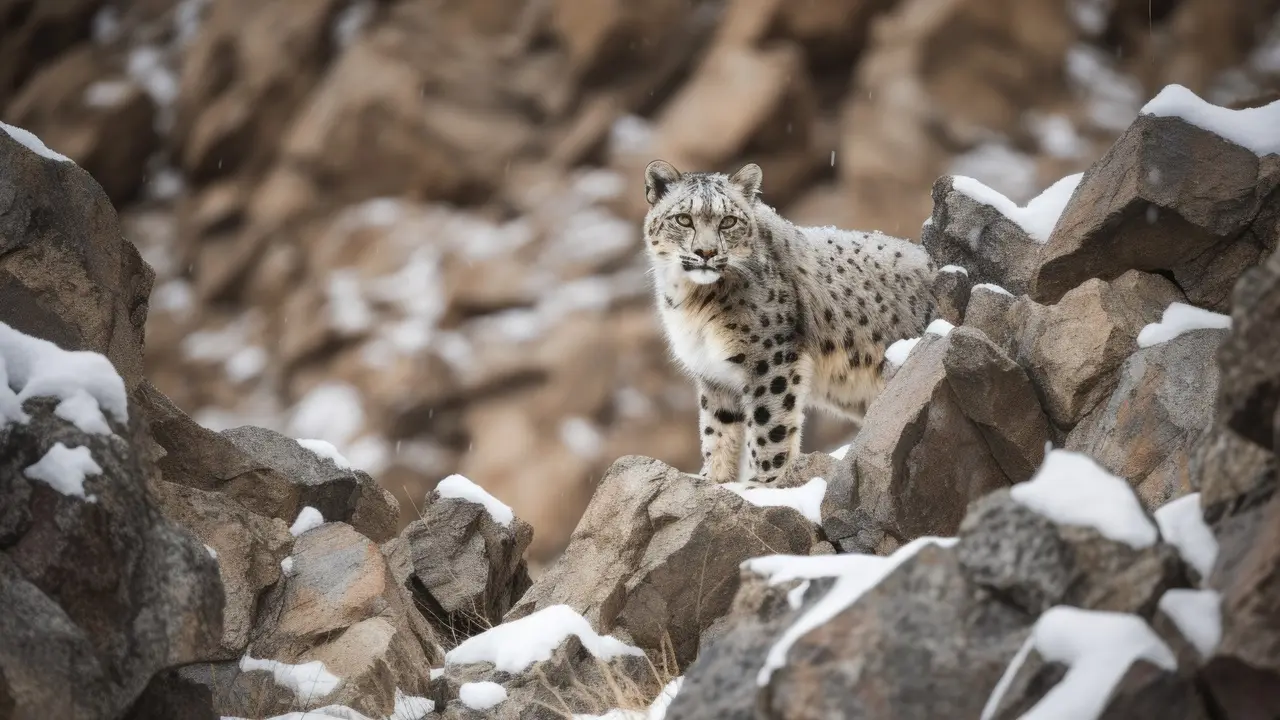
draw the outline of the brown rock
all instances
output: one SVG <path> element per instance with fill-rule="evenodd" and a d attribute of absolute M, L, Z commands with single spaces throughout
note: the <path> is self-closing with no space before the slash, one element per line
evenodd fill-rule
<path fill-rule="evenodd" d="M 38 135 L 48 146 L 69 157 L 91 174 L 115 204 L 131 201 L 142 186 L 149 158 L 158 145 L 158 138 L 154 126 L 155 104 L 145 92 L 130 80 L 107 70 L 109 63 L 100 50 L 86 46 L 65 54 L 40 70 L 14 98 L 5 111 L 6 120 Z"/>
<path fill-rule="evenodd" d="M 1138 350 L 1123 363 L 1114 393 L 1082 420 L 1067 437 L 1065 448 L 1088 454 L 1109 471 L 1131 482 L 1148 509 L 1155 509 L 1172 498 L 1191 491 L 1190 474 L 1191 453 L 1196 441 L 1213 420 L 1212 398 L 1217 392 L 1218 370 L 1214 355 L 1228 332 L 1213 329 L 1192 331 L 1161 344 Z"/>
<path fill-rule="evenodd" d="M 953 271 L 938 271 L 935 276 L 931 286 L 935 315 L 957 326 L 964 322 L 964 312 L 969 302 L 972 284 L 967 272 Z M 936 260 L 936 254 L 931 256 Z"/>
<path fill-rule="evenodd" d="M 0 131 L 0 307 L 5 308 L 3 321 L 16 329 L 51 341 L 66 349 L 91 350 L 107 355 L 131 391 L 141 383 L 144 328 L 154 274 L 131 243 L 123 240 L 116 214 L 103 190 L 88 173 L 74 164 L 40 157 Z"/>
<path fill-rule="evenodd" d="M 170 520 L 188 530 L 215 555 L 225 594 L 220 659 L 237 660 L 248 645 L 256 617 L 261 592 L 281 579 L 280 563 L 290 552 L 294 542 L 286 522 L 254 514 L 226 496 L 159 480 L 150 488 L 162 513 Z"/>
<path fill-rule="evenodd" d="M 70 2 L 51 4 L 28 3 L 23 0 L 5 0 L 0 6 L 0 59 L 0 107 L 7 105 L 13 92 L 23 84 L 45 62 L 77 43 L 89 38 L 93 16 L 103 4 L 101 0 L 74 0 Z"/>
<path fill-rule="evenodd" d="M 1259 155 L 1178 118 L 1142 115 L 1103 157 L 1086 172 L 1045 247 L 1034 285 L 1035 299 L 1052 303 L 1090 277 L 1111 280 L 1132 269 L 1170 273 L 1191 304 L 1220 312 L 1229 308 L 1231 289 L 1242 273 L 1277 249 L 1280 212 L 1280 158 Z"/>
<path fill-rule="evenodd" d="M 1280 341 L 1271 327 L 1280 307 L 1280 253 L 1275 253 L 1260 267 L 1249 271 L 1236 286 L 1232 311 L 1232 333 L 1223 344 L 1219 356 L 1222 372 L 1218 408 L 1219 422 L 1255 444 L 1275 451 L 1280 445 Z"/>
<path fill-rule="evenodd" d="M 943 176 L 934 183 L 932 194 L 934 206 L 931 221 L 922 229 L 921 242 L 937 265 L 957 265 L 968 269 L 971 283 L 990 283 L 1003 287 L 1018 296 L 1029 290 L 1038 267 L 1041 245 L 1033 240 L 1023 228 L 992 206 L 974 199 L 967 194 L 953 189 L 953 176 Z"/>
<path fill-rule="evenodd" d="M 631 456 L 618 460 L 603 480 L 562 556 L 533 586 L 507 616 L 508 620 L 524 617 L 537 610 L 563 602 L 584 616 L 598 633 L 615 635 L 648 651 L 670 647 L 679 663 L 687 663 L 696 653 L 700 634 L 717 618 L 728 611 L 739 582 L 739 564 L 749 557 L 772 553 L 807 553 L 815 538 L 812 524 L 790 508 L 752 506 L 735 494 L 696 476 L 685 475 L 655 460 Z M 689 581 L 689 569 L 696 568 L 696 581 Z"/>
<path fill-rule="evenodd" d="M 1020 298 L 1013 311 L 1018 332 L 1016 360 L 1024 367 L 1040 391 L 1045 409 L 1053 423 L 1060 429 L 1070 429 L 1113 391 L 1118 380 L 1118 369 L 1136 348 L 1137 333 L 1148 323 L 1156 322 L 1169 304 L 1183 299 L 1173 283 L 1157 276 L 1132 271 L 1111 283 L 1091 279 L 1069 292 L 1053 305 L 1040 305 L 1026 297 Z"/>

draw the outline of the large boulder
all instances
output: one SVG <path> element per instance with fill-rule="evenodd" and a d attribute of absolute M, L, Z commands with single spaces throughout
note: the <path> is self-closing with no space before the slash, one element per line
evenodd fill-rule
<path fill-rule="evenodd" d="M 1218 416 L 1221 423 L 1242 437 L 1261 447 L 1275 449 L 1280 443 L 1280 379 L 1280 338 L 1274 330 L 1274 319 L 1280 311 L 1280 251 L 1271 255 L 1264 265 L 1249 271 L 1236 286 L 1232 311 L 1232 333 L 1224 343 L 1219 355 L 1222 373 L 1218 405 Z"/>
<path fill-rule="evenodd" d="M 1043 455 L 1049 427 L 1027 374 L 981 332 L 964 326 L 943 335 L 926 331 L 869 410 L 862 429 L 833 473 L 822 507 L 823 529 L 830 540 L 845 551 L 885 553 L 921 535 L 951 535 L 957 530 L 967 504 L 988 492 L 1029 478 Z"/>
<path fill-rule="evenodd" d="M 463 638 L 487 627 L 501 623 L 503 617 L 531 584 L 524 555 L 533 535 L 532 527 L 478 487 L 460 476 L 447 477 L 429 496 L 420 511 L 420 518 L 407 525 L 399 536 L 385 545 L 384 549 L 400 582 L 404 585 L 422 611 L 445 638 Z M 469 491 L 472 499 L 460 495 Z"/>
<path fill-rule="evenodd" d="M 6 609 L 0 616 L 0 696 L 14 717 L 104 718 L 120 716 L 159 670 L 207 658 L 216 651 L 222 632 L 223 595 L 216 564 L 199 542 L 163 517 L 148 494 L 149 457 L 140 449 L 144 431 L 136 407 L 127 406 L 124 383 L 104 357 L 94 353 L 71 353 L 0 324 L 0 601 Z"/>
<path fill-rule="evenodd" d="M 1074 428 L 1067 438 L 1065 447 L 1090 455 L 1111 472 L 1125 478 L 1136 488 L 1146 507 L 1156 508 L 1174 497 L 1191 491 L 1191 456 L 1197 440 L 1211 424 L 1219 374 L 1215 355 L 1228 331 L 1216 329 L 1199 329 L 1137 351 L 1123 363 L 1115 390 Z"/>
<path fill-rule="evenodd" d="M 611 634 L 650 652 L 670 648 L 679 664 L 687 663 L 696 655 L 700 634 L 729 609 L 739 582 L 739 564 L 750 557 L 778 552 L 807 554 L 817 539 L 815 525 L 791 507 L 755 506 L 735 493 L 700 477 L 684 474 L 656 460 L 629 455 L 618 460 L 600 483 L 593 499 L 560 559 L 538 579 L 506 617 L 512 621 L 553 605 L 566 604 L 585 617 L 598 632 Z"/>
<path fill-rule="evenodd" d="M 144 328 L 154 273 L 131 243 L 124 241 L 116 213 L 103 189 L 85 170 L 47 150 L 37 138 L 25 136 L 34 151 L 0 128 L 0 308 L 4 308 L 4 321 L 19 331 L 45 338 L 69 350 L 92 350 L 106 355 L 131 391 L 142 382 Z"/>
<path fill-rule="evenodd" d="M 1180 86 L 1169 86 L 1157 97 L 1108 151 L 1085 174 L 1045 246 L 1034 282 L 1035 298 L 1042 302 L 1053 302 L 1089 278 L 1114 279 L 1133 269 L 1172 276 L 1191 304 L 1218 311 L 1229 309 L 1233 285 L 1243 272 L 1274 251 L 1280 238 L 1280 156 L 1243 146 L 1177 116 L 1182 113 L 1227 115 L 1254 111 L 1231 111 L 1211 106 Z"/>

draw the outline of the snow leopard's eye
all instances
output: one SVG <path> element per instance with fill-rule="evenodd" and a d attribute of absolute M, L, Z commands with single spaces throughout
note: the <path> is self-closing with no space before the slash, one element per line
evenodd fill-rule
<path fill-rule="evenodd" d="M 727 216 L 720 221 L 719 227 L 721 230 L 728 229 L 732 227 L 737 224 L 737 218 L 731 216 Z"/>
<path fill-rule="evenodd" d="M 692 227 L 693 223 L 691 216 L 687 214 L 682 213 L 675 216 L 676 222 L 680 225 L 684 227 Z"/>

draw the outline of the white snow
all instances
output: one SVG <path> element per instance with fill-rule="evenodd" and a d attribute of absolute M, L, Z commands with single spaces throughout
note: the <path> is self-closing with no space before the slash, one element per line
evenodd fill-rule
<path fill-rule="evenodd" d="M 1032 240 L 1041 243 L 1047 242 L 1056 224 L 1082 177 L 1082 173 L 1067 176 L 1052 184 L 1039 195 L 1021 207 L 999 192 L 970 177 L 958 175 L 953 176 L 953 189 L 977 201 L 991 206 L 1021 227 Z"/>
<path fill-rule="evenodd" d="M 1000 703 L 1034 646 L 1034 635 L 1029 634 L 1012 659 L 996 685 L 991 692 L 980 716 L 980 720 L 990 720 L 998 708 Z"/>
<path fill-rule="evenodd" d="M 395 694 L 393 714 L 386 720 L 421 720 L 435 709 L 435 704 L 433 700 L 423 697 L 407 695 L 397 688 Z"/>
<path fill-rule="evenodd" d="M 946 170 L 949 175 L 971 177 L 1002 195 L 1018 201 L 1029 200 L 1037 182 L 1037 169 L 1035 159 L 1026 153 L 1016 150 L 999 138 L 989 142 L 985 142 L 954 157 Z"/>
<path fill-rule="evenodd" d="M 69 158 L 50 149 L 34 134 L 22 128 L 0 122 L 0 128 L 7 132 L 11 138 L 42 157 L 63 162 L 72 162 Z"/>
<path fill-rule="evenodd" d="M 329 705 L 323 707 L 302 711 L 296 711 L 268 718 L 268 720 L 374 720 L 350 707 L 339 705 Z M 239 718 L 231 718 L 223 717 L 222 720 L 244 720 Z M 392 718 L 388 720 L 396 720 Z"/>
<path fill-rule="evenodd" d="M 917 338 L 901 339 L 894 342 L 885 350 L 885 361 L 894 367 L 899 367 L 905 363 L 912 350 L 919 342 L 921 338 Z"/>
<path fill-rule="evenodd" d="M 506 700 L 507 694 L 505 689 L 499 684 L 487 681 L 462 684 L 459 689 L 459 700 L 467 707 L 476 710 L 487 710 Z"/>
<path fill-rule="evenodd" d="M 244 382 L 260 375 L 268 364 L 269 356 L 266 350 L 259 346 L 248 346 L 237 350 L 229 356 L 225 362 L 224 366 L 227 377 L 234 382 Z"/>
<path fill-rule="evenodd" d="M 510 527 L 514 517 L 513 509 L 497 499 L 482 488 L 460 474 L 453 474 L 440 481 L 435 490 L 442 498 L 450 498 L 459 499 L 478 504 L 483 506 L 493 521 L 505 527 Z"/>
<path fill-rule="evenodd" d="M 363 404 L 358 390 L 349 384 L 338 382 L 326 382 L 313 387 L 295 406 L 288 426 L 290 435 L 295 437 L 316 438 L 325 440 L 340 448 L 356 436 L 364 426 Z"/>
<path fill-rule="evenodd" d="M 940 318 L 932 321 L 925 329 L 925 333 L 945 337 L 953 330 L 955 326 L 946 320 Z"/>
<path fill-rule="evenodd" d="M 794 610 L 799 608 L 803 603 L 804 596 L 812 582 L 808 580 L 804 580 L 799 584 L 788 591 L 786 596 L 789 607 Z"/>
<path fill-rule="evenodd" d="M 547 607 L 522 618 L 501 624 L 466 640 L 445 655 L 446 664 L 471 664 L 485 662 L 493 663 L 497 671 L 520 673 L 532 664 L 549 659 L 554 651 L 571 635 L 575 635 L 592 655 L 605 661 L 624 655 L 643 656 L 643 650 L 623 643 L 612 636 L 601 636 L 592 629 L 588 621 L 567 605 L 560 604 Z"/>
<path fill-rule="evenodd" d="M 868 568 L 876 565 L 886 558 L 861 554 L 796 555 L 777 554 L 748 559 L 739 565 L 741 569 L 764 577 L 771 586 L 797 580 L 807 581 L 821 578 L 838 577 L 865 572 Z"/>
<path fill-rule="evenodd" d="M 591 459 L 598 457 L 602 451 L 605 440 L 603 435 L 594 423 L 586 418 L 579 416 L 573 416 L 564 419 L 559 425 L 561 443 L 572 452 L 580 457 Z"/>
<path fill-rule="evenodd" d="M 793 508 L 815 524 L 821 524 L 821 506 L 827 486 L 825 479 L 820 477 L 813 477 L 803 486 L 788 488 L 752 487 L 743 483 L 733 482 L 725 483 L 719 486 L 731 491 L 753 505 L 761 507 L 783 506 Z"/>
<path fill-rule="evenodd" d="M 950 273 L 958 273 L 966 276 L 969 274 L 966 268 L 956 265 L 947 265 L 940 268 L 937 272 Z"/>
<path fill-rule="evenodd" d="M 668 682 L 660 692 L 648 709 L 647 720 L 664 720 L 666 716 L 667 710 L 678 694 L 683 684 L 683 676 L 679 676 Z"/>
<path fill-rule="evenodd" d="M 1198 572 L 1203 581 L 1213 570 L 1218 551 L 1218 545 L 1215 536 L 1204 521 L 1200 505 L 1200 493 L 1192 493 L 1168 502 L 1153 513 L 1163 539 L 1177 548 L 1184 561 Z"/>
<path fill-rule="evenodd" d="M 1013 297 L 1012 293 L 1000 286 L 989 283 L 981 283 L 973 286 L 972 290 L 975 291 L 980 289 L 1010 297 Z"/>
<path fill-rule="evenodd" d="M 1162 117 L 1176 117 L 1252 151 L 1259 156 L 1280 153 L 1280 100 L 1264 106 L 1235 110 L 1214 105 L 1202 99 L 1186 87 L 1175 83 L 1167 86 L 1140 110 L 1141 114 Z"/>
<path fill-rule="evenodd" d="M 1160 611 L 1170 618 L 1182 634 L 1196 649 L 1202 658 L 1210 657 L 1221 639 L 1222 629 L 1221 598 L 1218 592 L 1211 590 L 1169 589 L 1161 597 L 1158 604 Z"/>
<path fill-rule="evenodd" d="M 280 566 L 282 574 L 286 577 L 289 577 L 293 575 L 294 558 L 291 556 L 287 556 L 281 560 Z"/>
<path fill-rule="evenodd" d="M 36 397 L 53 397 L 61 400 L 54 412 L 86 433 L 108 433 L 109 429 L 103 410 L 122 424 L 128 422 L 127 398 L 123 381 L 107 358 L 99 353 L 84 351 L 67 351 L 48 341 L 21 333 L 0 321 L 0 429 L 10 422 L 25 423 L 30 419 L 21 407 L 26 400 Z"/>
<path fill-rule="evenodd" d="M 241 659 L 239 665 L 241 671 L 246 672 L 257 670 L 271 672 L 276 684 L 289 689 L 303 702 L 308 702 L 331 695 L 341 684 L 342 680 L 328 672 L 323 662 L 317 661 L 293 665 L 269 659 L 255 659 L 246 653 Z"/>
<path fill-rule="evenodd" d="M 116 108 L 128 98 L 134 87 L 131 82 L 120 80 L 100 80 L 91 84 L 85 89 L 83 99 L 86 106 L 94 108 Z"/>
<path fill-rule="evenodd" d="M 88 447 L 67 448 L 62 442 L 56 442 L 38 462 L 24 469 L 23 473 L 28 479 L 41 481 L 63 495 L 76 496 L 91 502 L 96 502 L 96 496 L 85 492 L 84 485 L 87 475 L 101 475 L 102 469 L 93 459 Z"/>
<path fill-rule="evenodd" d="M 785 665 L 787 652 L 795 642 L 809 632 L 825 623 L 850 606 L 899 566 L 926 545 L 933 544 L 948 547 L 956 542 L 956 538 L 921 537 L 903 546 L 888 557 L 865 555 L 813 556 L 814 563 L 804 563 L 812 571 L 822 568 L 825 573 L 829 564 L 839 563 L 845 566 L 831 589 L 792 624 L 769 650 L 763 666 L 757 676 L 757 685 L 767 686 L 773 672 Z M 781 577 L 780 572 L 771 577 Z M 798 574 L 789 579 L 799 579 Z"/>
<path fill-rule="evenodd" d="M 843 460 L 851 447 L 851 444 L 846 444 L 828 453 L 831 457 L 837 460 Z"/>
<path fill-rule="evenodd" d="M 1050 452 L 1035 475 L 1028 481 L 1014 485 L 1010 491 L 1013 500 L 1059 524 L 1092 527 L 1105 537 L 1139 549 L 1151 546 L 1159 538 L 1156 527 L 1145 514 L 1139 501 L 1126 481 L 1111 474 L 1085 454 L 1058 449 Z"/>
<path fill-rule="evenodd" d="M 297 439 L 296 442 L 301 446 L 320 458 L 330 460 L 341 469 L 349 470 L 353 469 L 351 462 L 339 452 L 334 445 L 324 440 L 316 439 Z"/>
<path fill-rule="evenodd" d="M 431 680 L 435 680 L 443 676 L 445 672 L 445 668 L 441 667 L 442 668 L 434 668 L 430 669 L 429 673 L 429 677 Z"/>
<path fill-rule="evenodd" d="M 204 547 L 207 552 L 211 558 L 216 560 L 218 556 L 216 549 L 209 545 L 205 543 Z"/>
<path fill-rule="evenodd" d="M 1022 720 L 1095 720 L 1101 713 L 1113 689 L 1133 662 L 1141 658 L 1167 671 L 1176 670 L 1176 661 L 1172 652 L 1141 617 L 1132 614 L 1092 611 L 1059 605 L 1045 612 L 1032 629 L 1032 641 L 1038 654 L 1047 661 L 1068 666 L 1067 674 L 1029 711 L 1022 716 Z"/>
<path fill-rule="evenodd" d="M 1145 325 L 1137 336 L 1137 344 L 1141 349 L 1169 341 L 1184 333 L 1199 329 L 1230 329 L 1232 325 L 1230 316 L 1216 313 L 1184 303 L 1174 302 L 1165 309 L 1159 322 Z"/>
<path fill-rule="evenodd" d="M 311 506 L 305 506 L 300 511 L 294 522 L 290 528 L 290 532 L 295 538 L 321 525 L 325 522 L 323 517 L 319 510 Z"/>

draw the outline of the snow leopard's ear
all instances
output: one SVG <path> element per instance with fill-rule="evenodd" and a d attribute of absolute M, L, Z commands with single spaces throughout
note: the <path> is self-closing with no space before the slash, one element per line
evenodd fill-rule
<path fill-rule="evenodd" d="M 762 183 L 762 170 L 757 164 L 749 163 L 741 168 L 729 178 L 730 184 L 737 188 L 748 200 L 754 200 L 760 191 Z"/>
<path fill-rule="evenodd" d="M 646 198 L 650 205 L 656 204 L 666 193 L 670 185 L 681 178 L 681 173 L 671 164 L 662 160 L 654 160 L 645 168 L 645 176 Z"/>

